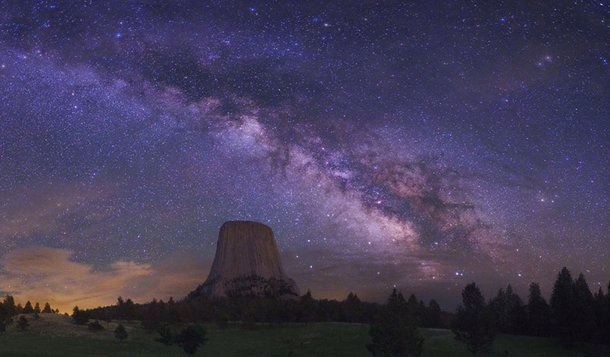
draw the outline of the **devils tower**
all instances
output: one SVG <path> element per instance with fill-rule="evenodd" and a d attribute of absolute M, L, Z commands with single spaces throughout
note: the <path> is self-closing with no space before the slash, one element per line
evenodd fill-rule
<path fill-rule="evenodd" d="M 249 296 L 281 298 L 287 298 L 299 296 L 299 291 L 296 283 L 285 275 L 281 263 L 280 257 L 273 233 L 270 227 L 258 222 L 248 221 L 228 221 L 221 226 L 214 260 L 209 274 L 205 282 L 194 291 L 190 293 L 188 297 L 212 297 L 210 298 Z"/>

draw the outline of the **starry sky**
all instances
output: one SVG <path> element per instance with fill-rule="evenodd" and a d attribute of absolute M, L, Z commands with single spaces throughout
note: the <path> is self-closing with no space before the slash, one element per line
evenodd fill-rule
<path fill-rule="evenodd" d="M 316 297 L 343 299 L 350 290 L 367 300 L 381 301 L 393 286 L 426 299 L 435 298 L 448 310 L 457 305 L 463 285 L 476 280 L 487 297 L 510 282 L 523 296 L 530 281 L 540 281 L 545 296 L 561 266 L 584 273 L 594 290 L 610 281 L 610 4 L 603 1 L 334 2 L 320 1 L 0 1 L 0 292 L 13 294 L 20 300 L 48 301 L 63 310 L 113 303 L 119 294 L 141 302 L 154 298 L 181 297 L 204 281 L 212 262 L 219 226 L 226 220 L 252 219 L 273 227 L 287 274 Z"/>

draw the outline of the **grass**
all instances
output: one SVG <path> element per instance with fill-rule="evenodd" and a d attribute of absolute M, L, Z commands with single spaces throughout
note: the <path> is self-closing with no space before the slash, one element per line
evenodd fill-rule
<path fill-rule="evenodd" d="M 313 356 L 319 357 L 330 356 L 369 356 L 365 346 L 369 341 L 368 326 L 353 324 L 338 324 L 327 323 L 321 324 L 274 326 L 258 326 L 249 328 L 233 327 L 221 329 L 213 325 L 206 325 L 209 341 L 198 351 L 197 356 Z M 75 326 L 69 318 L 61 315 L 52 315 L 42 314 L 38 321 L 29 316 L 30 328 L 26 332 L 17 331 L 14 323 L 9 326 L 6 333 L 0 335 L 0 356 L 184 356 L 183 352 L 176 346 L 166 346 L 154 341 L 157 335 L 145 332 L 137 322 L 124 323 L 130 337 L 121 344 L 114 337 L 113 331 L 118 324 L 102 322 L 106 330 L 98 332 L 89 332 L 86 326 Z M 571 351 L 562 350 L 552 339 L 518 336 L 499 335 L 494 345 L 492 356 L 517 356 L 521 357 L 536 356 L 570 357 L 584 355 Z M 450 330 L 434 329 L 422 329 L 422 334 L 425 338 L 424 356 L 470 356 L 464 345 L 456 341 Z"/>

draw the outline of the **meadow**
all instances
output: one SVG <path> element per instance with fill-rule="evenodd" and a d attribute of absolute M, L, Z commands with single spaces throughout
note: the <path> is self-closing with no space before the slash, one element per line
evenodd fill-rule
<path fill-rule="evenodd" d="M 235 326 L 220 328 L 212 324 L 206 325 L 208 341 L 201 347 L 195 356 L 355 356 L 370 356 L 365 346 L 369 342 L 368 325 L 328 323 L 297 325 L 275 325 Z M 8 326 L 6 332 L 0 335 L 0 356 L 185 356 L 184 352 L 176 346 L 167 346 L 155 341 L 157 333 L 149 333 L 142 329 L 138 321 L 122 322 L 130 335 L 126 341 L 120 342 L 114 338 L 113 332 L 118 322 L 101 322 L 105 330 L 91 333 L 86 326 L 74 325 L 68 316 L 49 314 L 41 314 L 38 321 L 29 316 L 30 327 L 25 331 L 18 331 L 14 323 Z M 499 335 L 494 344 L 492 356 L 551 356 L 555 357 L 582 356 L 585 354 L 561 349 L 553 339 L 519 336 Z M 425 339 L 424 356 L 470 356 L 464 345 L 455 341 L 451 331 L 442 329 L 420 329 Z"/>

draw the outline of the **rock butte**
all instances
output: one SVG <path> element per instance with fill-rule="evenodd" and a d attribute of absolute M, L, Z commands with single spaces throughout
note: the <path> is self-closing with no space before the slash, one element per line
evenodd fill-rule
<path fill-rule="evenodd" d="M 228 221 L 221 226 L 215 256 L 211 270 L 206 281 L 195 290 L 189 294 L 189 298 L 202 297 L 209 297 L 213 298 L 247 296 L 282 298 L 288 298 L 300 296 L 296 283 L 285 275 L 281 263 L 280 257 L 273 233 L 270 227 L 258 222 L 248 221 Z"/>

